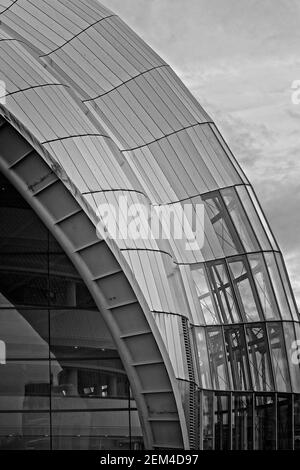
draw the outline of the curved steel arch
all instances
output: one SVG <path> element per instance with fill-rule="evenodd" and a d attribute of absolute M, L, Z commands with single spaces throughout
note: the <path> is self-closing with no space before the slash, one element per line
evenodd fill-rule
<path fill-rule="evenodd" d="M 0 116 L 0 170 L 18 190 L 58 241 L 75 266 L 88 288 L 112 335 L 128 376 L 139 413 L 146 448 L 189 448 L 187 429 L 178 387 L 169 358 L 155 323 L 136 282 L 126 272 L 126 266 L 122 266 L 122 258 L 112 246 L 108 246 L 106 241 L 98 238 L 92 215 L 87 204 L 56 162 L 41 148 L 36 140 L 10 115 L 1 111 Z"/>

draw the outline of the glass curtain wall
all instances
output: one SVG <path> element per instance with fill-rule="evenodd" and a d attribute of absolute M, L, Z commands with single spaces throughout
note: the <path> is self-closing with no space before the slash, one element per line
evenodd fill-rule
<path fill-rule="evenodd" d="M 4 177 L 0 174 L 0 449 L 138 449 L 144 446 L 136 406 L 131 394 L 127 376 L 110 334 L 88 291 L 77 272 L 59 245 L 33 211 Z"/>

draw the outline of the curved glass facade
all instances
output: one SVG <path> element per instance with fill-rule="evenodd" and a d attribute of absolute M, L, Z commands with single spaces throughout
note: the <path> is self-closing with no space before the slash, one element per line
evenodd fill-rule
<path fill-rule="evenodd" d="M 0 173 L 0 397 L 0 450 L 13 449 L 140 449 L 144 445 L 135 403 L 132 397 L 127 376 L 110 334 L 87 289 L 72 264 L 59 245 L 32 210 L 7 180 Z"/>
<path fill-rule="evenodd" d="M 58 230 L 57 240 L 67 240 L 70 259 L 78 261 L 77 272 L 62 249 L 12 186 L 1 175 L 0 208 L 0 446 L 4 447 L 47 448 L 137 448 L 143 445 L 150 448 L 261 449 L 300 448 L 300 362 L 292 361 L 300 335 L 299 315 L 283 258 L 251 185 L 212 120 L 171 69 L 160 57 L 114 14 L 94 0 L 9 0 L 0 9 L 0 63 L 7 89 L 5 104 L 0 104 L 0 167 L 26 198 L 36 201 L 47 226 Z M 198 225 L 195 231 L 196 251 L 185 232 L 180 236 L 105 239 L 105 228 L 98 216 L 99 204 L 111 204 L 119 210 L 120 196 L 128 198 L 115 220 L 117 228 L 123 227 L 128 206 L 136 203 L 158 211 L 163 206 L 173 210 L 174 226 L 184 228 L 181 211 L 187 204 Z M 103 319 L 82 279 L 102 309 Z M 137 400 L 132 399 L 125 367 Z M 204 210 L 203 220 L 196 209 L 199 203 Z"/>

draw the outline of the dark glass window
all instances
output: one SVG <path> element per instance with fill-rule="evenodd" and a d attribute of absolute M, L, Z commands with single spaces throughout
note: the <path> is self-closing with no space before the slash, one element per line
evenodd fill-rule
<path fill-rule="evenodd" d="M 215 450 L 229 450 L 231 447 L 230 435 L 231 423 L 231 416 L 230 395 L 224 395 L 216 394 L 215 397 Z"/>
<path fill-rule="evenodd" d="M 217 390 L 226 390 L 231 388 L 231 383 L 229 378 L 227 364 L 227 360 L 224 345 L 223 332 L 221 327 L 208 327 L 207 330 L 208 346 L 210 363 L 211 367 L 212 380 L 213 388 Z"/>
<path fill-rule="evenodd" d="M 275 395 L 269 395 L 271 396 L 263 395 L 256 395 L 255 402 L 254 427 L 255 425 L 255 450 L 272 450 L 276 449 L 276 408 Z"/>
<path fill-rule="evenodd" d="M 126 373 L 109 331 L 88 290 L 71 262 L 54 238 L 6 179 L 0 173 L 0 214 L 1 218 L 0 231 L 0 449 L 118 449 L 141 448 L 143 444 L 141 429 L 135 403 L 132 398 Z"/>
<path fill-rule="evenodd" d="M 274 390 L 270 357 L 266 334 L 264 325 L 260 324 L 261 325 L 246 326 L 246 336 L 252 380 L 254 390 L 259 391 L 270 391 Z"/>
<path fill-rule="evenodd" d="M 252 388 L 249 368 L 247 351 L 245 341 L 244 331 L 242 327 L 238 326 L 224 327 L 225 341 L 228 361 L 231 372 L 233 383 L 233 388 L 236 390 L 249 390 Z"/>
<path fill-rule="evenodd" d="M 233 394 L 233 407 L 232 440 L 233 444 L 232 446 L 233 450 L 253 450 L 253 395 L 247 395 Z"/>

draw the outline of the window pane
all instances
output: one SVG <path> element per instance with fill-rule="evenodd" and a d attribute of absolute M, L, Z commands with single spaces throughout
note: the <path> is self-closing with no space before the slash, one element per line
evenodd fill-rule
<path fill-rule="evenodd" d="M 125 372 L 119 369 L 114 370 L 114 360 L 70 360 L 66 359 L 58 361 L 52 361 L 51 367 L 52 381 L 51 393 L 52 395 L 52 410 L 61 409 L 71 409 L 100 408 L 106 405 L 108 399 L 111 407 L 112 405 L 111 398 L 121 399 L 118 405 L 127 406 L 129 395 L 129 391 L 128 380 Z"/>
<path fill-rule="evenodd" d="M 207 328 L 208 340 L 208 345 L 211 368 L 213 388 L 217 390 L 223 390 L 230 389 L 230 382 L 228 377 L 227 362 L 224 347 L 223 336 L 221 328 Z"/>
<path fill-rule="evenodd" d="M 292 428 L 293 424 L 292 405 L 292 395 L 286 396 L 281 396 L 279 395 L 277 399 L 277 418 L 278 440 L 278 450 L 292 450 L 293 446 L 292 441 Z"/>
<path fill-rule="evenodd" d="M 272 376 L 270 359 L 264 327 L 260 326 L 246 327 L 246 332 L 250 366 L 254 390 L 259 391 L 270 391 L 274 389 Z"/>
<path fill-rule="evenodd" d="M 203 392 L 202 397 L 203 405 L 202 403 L 203 413 L 203 450 L 214 450 L 213 428 L 214 424 L 214 396 L 213 392 Z"/>
<path fill-rule="evenodd" d="M 50 414 L 40 412 L 36 413 L 32 413 L 24 411 L 19 413 L 0 413 L 0 450 L 50 450 Z"/>
<path fill-rule="evenodd" d="M 220 245 L 222 248 L 225 256 L 230 256 L 241 252 L 242 248 L 232 223 L 227 213 L 225 206 L 223 202 L 219 196 L 216 195 L 212 197 L 210 196 L 205 196 L 205 204 L 207 212 L 216 234 L 219 240 Z"/>
<path fill-rule="evenodd" d="M 262 223 L 266 233 L 272 245 L 273 250 L 278 250 L 278 248 L 277 244 L 269 227 L 265 217 L 262 211 L 255 195 L 252 187 L 247 185 L 247 189 L 251 198 L 252 202 L 255 207 L 256 211 L 257 211 L 260 222 Z"/>
<path fill-rule="evenodd" d="M 276 303 L 275 298 L 271 285 L 267 270 L 264 261 L 262 254 L 254 254 L 248 256 L 253 276 L 260 299 L 265 319 L 269 320 L 280 319 L 278 308 Z"/>
<path fill-rule="evenodd" d="M 50 384 L 49 367 L 48 362 L 44 361 L 7 361 L 5 365 L 0 365 L 0 409 L 5 411 L 10 410 L 38 410 L 49 409 L 50 404 L 49 400 L 50 392 L 49 382 Z"/>
<path fill-rule="evenodd" d="M 231 445 L 230 440 L 230 427 L 231 423 L 230 412 L 230 395 L 215 395 L 215 450 L 229 450 Z"/>
<path fill-rule="evenodd" d="M 281 323 L 267 323 L 271 352 L 271 356 L 272 360 L 275 379 L 277 385 L 276 390 L 283 392 L 289 392 L 291 388 L 290 383 L 289 374 L 286 355 L 284 339 L 283 335 Z"/>
<path fill-rule="evenodd" d="M 236 305 L 231 286 L 231 284 L 229 281 L 225 265 L 224 263 L 212 265 L 210 270 L 213 281 L 214 287 L 218 301 L 220 305 L 220 309 L 224 316 L 225 316 L 224 321 L 226 323 L 235 323 L 241 321 Z"/>
<path fill-rule="evenodd" d="M 49 355 L 49 350 L 48 341 L 49 335 L 48 331 L 49 319 L 47 310 L 22 309 L 6 308 L 1 308 L 1 295 L 0 298 L 0 322 L 1 328 L 0 339 L 6 344 L 6 359 L 39 359 L 48 359 Z"/>
<path fill-rule="evenodd" d="M 249 274 L 244 261 L 240 260 L 241 261 L 231 261 L 229 264 L 232 273 L 234 285 L 235 285 L 240 304 L 243 310 L 247 322 L 255 321 L 259 321 L 260 317 L 259 310 L 254 297 L 251 282 L 250 284 Z"/>
<path fill-rule="evenodd" d="M 208 355 L 208 351 L 206 341 L 204 328 L 195 328 L 196 345 L 197 345 L 198 359 L 200 382 L 202 388 L 212 388 L 210 373 L 210 369 Z"/>
<path fill-rule="evenodd" d="M 276 410 L 275 408 L 276 404 L 274 400 L 274 395 L 270 396 L 256 396 L 255 401 L 255 416 L 254 420 L 255 426 L 255 450 L 274 450 L 276 447 Z"/>
<path fill-rule="evenodd" d="M 195 284 L 196 291 L 199 302 L 207 325 L 220 323 L 219 315 L 217 310 L 217 306 L 210 290 L 205 271 L 204 267 L 200 267 L 196 269 L 192 269 L 192 274 Z"/>
<path fill-rule="evenodd" d="M 275 256 L 281 277 L 281 278 L 284 288 L 292 314 L 292 316 L 295 321 L 299 321 L 300 319 L 297 308 L 295 302 L 294 296 L 292 292 L 290 282 L 288 278 L 284 264 L 284 262 L 281 254 L 275 253 Z"/>
<path fill-rule="evenodd" d="M 243 329 L 242 327 L 224 327 L 225 341 L 228 360 L 230 365 L 231 373 L 235 390 L 247 390 L 251 389 L 250 375 L 247 354 Z"/>
<path fill-rule="evenodd" d="M 300 359 L 297 353 L 299 346 L 297 347 L 296 339 L 300 340 L 300 325 L 297 323 L 287 322 L 283 322 L 283 327 L 286 346 L 291 377 L 293 391 L 300 394 Z M 295 330 L 297 334 L 297 338 L 295 335 Z"/>
<path fill-rule="evenodd" d="M 237 186 L 237 191 L 242 203 L 243 207 L 246 212 L 254 230 L 254 232 L 259 241 L 262 250 L 270 250 L 271 246 L 267 237 L 266 233 L 252 202 L 249 196 L 246 186 Z"/>
<path fill-rule="evenodd" d="M 291 320 L 291 315 L 289 307 L 283 286 L 282 281 L 280 277 L 275 259 L 274 254 L 270 253 L 265 253 L 264 255 L 273 287 L 275 292 L 280 311 L 282 319 L 287 320 Z"/>
<path fill-rule="evenodd" d="M 226 205 L 228 211 L 231 217 L 244 247 L 244 250 L 247 252 L 259 251 L 259 246 L 255 235 L 250 225 L 246 214 L 237 196 L 236 192 L 234 188 L 227 188 L 223 190 L 222 189 L 221 193 Z"/>
<path fill-rule="evenodd" d="M 253 411 L 252 407 L 253 399 L 252 395 L 242 395 L 234 394 L 233 399 L 233 422 L 232 426 L 233 450 L 253 450 Z"/>
<path fill-rule="evenodd" d="M 298 395 L 294 395 L 294 449 L 296 450 L 300 450 L 300 395 L 296 394 Z"/>

